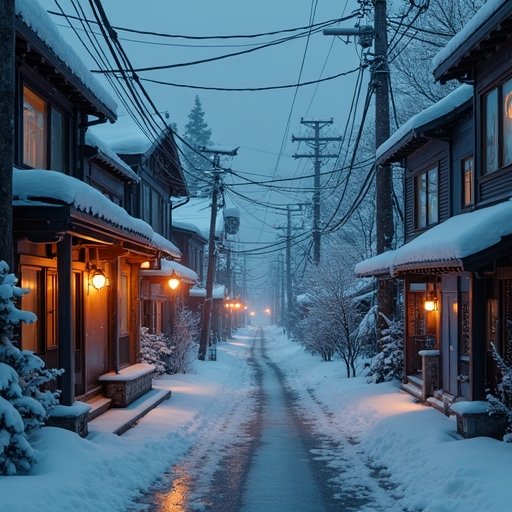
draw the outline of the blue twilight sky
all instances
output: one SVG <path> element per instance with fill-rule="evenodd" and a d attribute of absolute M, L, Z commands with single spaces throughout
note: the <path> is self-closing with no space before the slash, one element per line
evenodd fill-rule
<path fill-rule="evenodd" d="M 221 92 L 174 88 L 144 83 L 159 109 L 168 113 L 182 135 L 196 94 L 200 96 L 215 146 L 222 149 L 240 147 L 238 156 L 223 163 L 254 180 L 312 174 L 312 161 L 296 160 L 290 156 L 299 149 L 298 144 L 291 142 L 291 135 L 312 135 L 311 131 L 300 124 L 300 119 L 334 119 L 334 124 L 324 133 L 334 135 L 342 132 L 355 85 L 357 73 L 318 85 L 299 88 L 292 110 L 295 88 L 265 92 Z M 314 8 L 314 23 L 349 15 L 359 5 L 355 0 L 218 0 L 102 0 L 111 24 L 158 32 L 191 35 L 220 35 L 256 33 L 308 25 Z M 307 38 L 297 40 L 221 61 L 174 69 L 141 73 L 141 77 L 187 84 L 224 87 L 255 87 L 297 83 L 306 47 Z M 251 39 L 200 41 L 159 38 L 119 32 L 120 37 L 165 43 L 166 45 L 145 44 L 124 40 L 120 40 L 135 67 L 158 65 L 197 60 L 244 49 L 240 46 L 210 47 L 214 45 L 233 45 L 263 43 L 280 36 Z M 316 80 L 355 68 L 359 62 L 357 45 L 317 33 L 310 36 L 300 81 Z M 276 236 L 275 223 L 282 223 L 282 218 L 271 210 L 237 199 L 242 219 L 241 241 L 273 242 Z M 258 201 L 282 204 L 308 200 L 312 194 L 278 194 L 254 185 L 235 189 Z M 66 37 L 91 68 L 96 67 L 66 24 L 63 18 L 52 16 Z M 75 14 L 71 0 L 58 0 L 67 13 Z M 59 11 L 55 0 L 38 0 L 49 10 Z M 90 14 L 89 3 L 82 0 L 79 4 Z M 341 24 L 351 27 L 357 22 L 355 18 Z M 241 248 L 252 249 L 258 246 L 251 244 Z M 300 152 L 304 153 L 309 148 L 301 147 Z M 297 185 L 311 186 L 305 181 Z M 121 106 L 118 114 L 125 114 Z"/>

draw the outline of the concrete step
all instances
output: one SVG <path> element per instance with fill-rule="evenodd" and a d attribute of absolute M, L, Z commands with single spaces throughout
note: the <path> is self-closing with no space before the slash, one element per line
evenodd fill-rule
<path fill-rule="evenodd" d="M 413 396 L 415 399 L 421 402 L 423 401 L 422 390 L 415 385 L 409 383 L 405 383 L 400 386 L 400 390 L 401 389 L 406 392 Z"/>
<path fill-rule="evenodd" d="M 90 435 L 94 435 L 94 432 L 108 432 L 121 435 L 131 428 L 135 426 L 138 421 L 150 411 L 171 396 L 171 389 L 163 387 L 155 387 L 136 400 L 127 407 L 123 408 L 112 408 L 88 423 Z"/>
<path fill-rule="evenodd" d="M 409 383 L 421 389 L 423 388 L 423 381 L 422 376 L 416 375 L 408 375 L 407 378 Z"/>
<path fill-rule="evenodd" d="M 88 419 L 88 423 L 94 419 L 104 413 L 110 408 L 112 400 L 109 398 L 99 395 L 86 402 L 91 408 L 89 412 Z"/>

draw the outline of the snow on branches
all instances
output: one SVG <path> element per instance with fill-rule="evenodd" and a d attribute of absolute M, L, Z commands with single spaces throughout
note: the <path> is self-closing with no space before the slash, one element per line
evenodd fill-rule
<path fill-rule="evenodd" d="M 489 393 L 486 398 L 489 403 L 489 415 L 503 417 L 507 420 L 508 426 L 503 440 L 507 442 L 512 442 L 512 366 L 506 363 L 497 350 L 494 344 L 492 344 L 492 355 L 501 376 L 501 379 L 496 388 L 495 395 Z"/>
<path fill-rule="evenodd" d="M 55 379 L 63 371 L 45 369 L 43 361 L 31 352 L 17 348 L 12 341 L 12 329 L 22 322 L 31 323 L 36 322 L 36 317 L 33 313 L 20 310 L 16 306 L 16 302 L 29 291 L 16 286 L 17 278 L 9 272 L 9 267 L 4 261 L 0 261 L 0 474 L 12 475 L 20 471 L 28 471 L 36 461 L 35 453 L 27 439 L 27 433 L 43 425 L 51 410 L 57 403 L 58 394 L 45 389 L 47 383 Z"/>
<path fill-rule="evenodd" d="M 388 327 L 382 331 L 382 337 L 379 341 L 379 345 L 382 349 L 372 360 L 368 374 L 369 382 L 379 383 L 401 378 L 403 370 L 403 324 L 402 320 L 391 320 L 384 316 L 383 317 Z"/>

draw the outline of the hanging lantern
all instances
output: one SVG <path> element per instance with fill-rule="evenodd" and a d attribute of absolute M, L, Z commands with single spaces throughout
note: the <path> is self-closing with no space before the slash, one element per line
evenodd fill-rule
<path fill-rule="evenodd" d="M 171 290 L 175 290 L 179 287 L 180 283 L 180 280 L 176 274 L 174 270 L 173 271 L 169 280 L 168 279 L 168 284 L 171 289 Z"/>
<path fill-rule="evenodd" d="M 90 279 L 91 284 L 95 289 L 100 290 L 107 284 L 107 279 L 103 271 L 99 268 L 96 268 L 92 271 L 92 275 Z"/>

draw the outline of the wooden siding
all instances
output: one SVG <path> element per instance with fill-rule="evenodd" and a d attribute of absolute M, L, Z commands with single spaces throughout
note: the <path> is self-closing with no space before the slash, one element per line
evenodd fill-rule
<path fill-rule="evenodd" d="M 415 201 L 414 178 L 418 175 L 432 167 L 437 165 L 439 172 L 439 223 L 450 217 L 451 212 L 450 203 L 450 191 L 449 144 L 444 141 L 433 140 L 411 155 L 407 160 L 405 179 L 406 179 L 405 194 L 405 241 L 406 243 L 425 230 L 416 230 L 414 210 Z"/>
<path fill-rule="evenodd" d="M 452 178 L 451 183 L 452 197 L 451 214 L 456 215 L 460 213 L 463 208 L 462 201 L 463 180 L 462 169 L 462 160 L 474 154 L 474 142 L 473 144 L 474 129 L 472 110 L 462 119 L 458 122 L 453 131 L 452 154 Z"/>

